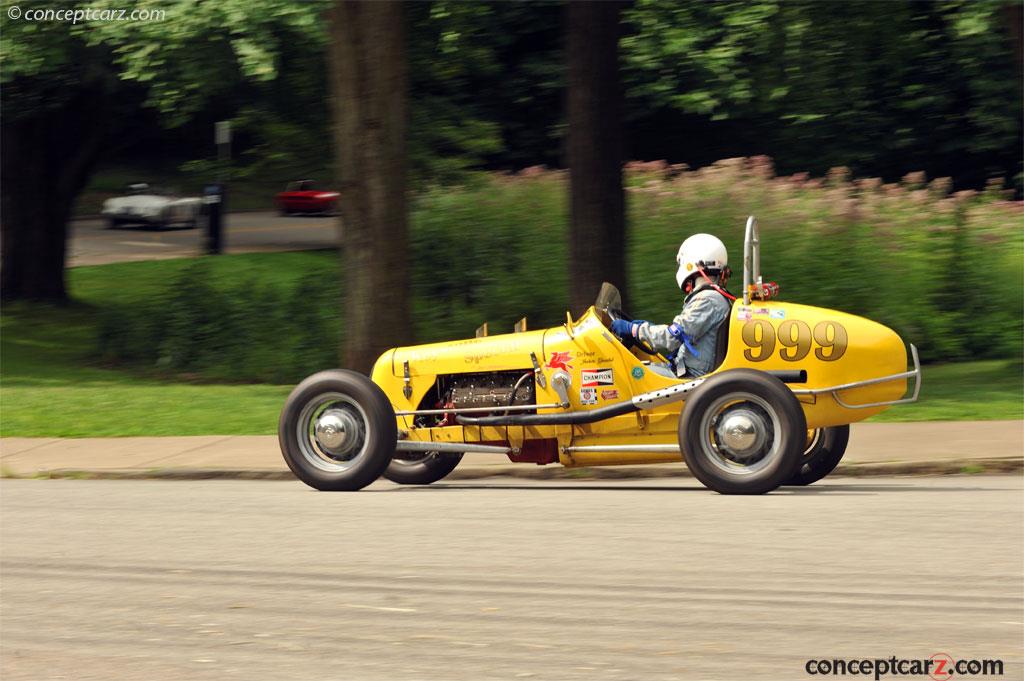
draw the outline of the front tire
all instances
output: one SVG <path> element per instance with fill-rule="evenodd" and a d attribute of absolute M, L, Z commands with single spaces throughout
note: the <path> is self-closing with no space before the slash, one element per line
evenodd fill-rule
<path fill-rule="evenodd" d="M 850 425 L 843 426 L 822 428 L 815 431 L 810 446 L 806 448 L 800 465 L 796 472 L 784 484 L 792 486 L 806 486 L 818 481 L 830 474 L 838 466 L 844 455 L 849 441 Z"/>
<path fill-rule="evenodd" d="M 412 452 L 396 454 L 384 473 L 384 477 L 398 484 L 417 485 L 427 485 L 442 479 L 452 472 L 464 456 L 460 453 L 455 454 L 434 452 L 428 452 L 414 459 Z M 400 458 L 405 456 L 410 458 Z"/>
<path fill-rule="evenodd" d="M 769 374 L 749 369 L 734 369 L 715 375 L 705 381 L 686 402 L 680 418 L 679 439 L 687 466 L 696 478 L 708 488 L 724 494 L 762 494 L 775 489 L 791 476 L 801 460 L 806 442 L 806 420 L 798 400 L 784 383 Z"/>
<path fill-rule="evenodd" d="M 279 441 L 285 461 L 298 478 L 315 489 L 326 491 L 352 491 L 360 489 L 376 481 L 388 466 L 395 452 L 397 430 L 394 412 L 389 400 L 382 390 L 365 376 L 349 370 L 329 370 L 312 375 L 300 383 L 287 398 L 279 423 Z"/>

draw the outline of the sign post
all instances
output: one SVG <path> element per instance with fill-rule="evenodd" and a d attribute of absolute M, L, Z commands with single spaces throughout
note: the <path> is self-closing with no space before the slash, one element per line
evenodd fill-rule
<path fill-rule="evenodd" d="M 215 125 L 215 141 L 218 151 L 218 163 L 217 182 L 204 186 L 203 199 L 203 207 L 207 218 L 206 225 L 206 253 L 212 255 L 221 254 L 223 249 L 223 236 L 226 187 L 226 172 L 230 163 L 230 152 L 231 128 L 230 121 L 218 121 Z"/>

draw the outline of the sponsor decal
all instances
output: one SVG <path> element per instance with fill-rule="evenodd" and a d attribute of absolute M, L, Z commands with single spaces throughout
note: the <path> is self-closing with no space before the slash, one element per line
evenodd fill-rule
<path fill-rule="evenodd" d="M 632 369 L 631 374 L 633 378 L 638 380 L 644 377 L 644 370 L 642 366 L 637 366 Z"/>
<path fill-rule="evenodd" d="M 569 371 L 573 368 L 571 362 L 573 358 L 572 353 L 568 351 L 557 351 L 552 353 L 545 367 L 551 369 L 561 369 Z"/>
<path fill-rule="evenodd" d="M 784 309 L 774 309 L 770 311 L 770 318 L 775 319 L 785 319 L 786 315 Z"/>
<path fill-rule="evenodd" d="M 739 306 L 737 309 L 737 319 L 743 321 L 749 321 L 752 317 L 752 313 L 751 308 L 744 306 Z"/>
<path fill-rule="evenodd" d="M 602 385 L 614 385 L 613 371 L 610 367 L 606 369 L 585 369 L 581 370 L 581 386 L 588 387 Z"/>
<path fill-rule="evenodd" d="M 583 405 L 590 405 L 597 404 L 598 399 L 597 388 L 593 387 L 582 387 L 580 390 L 580 403 Z"/>
<path fill-rule="evenodd" d="M 600 398 L 603 400 L 617 400 L 619 397 L 619 393 L 617 389 L 604 389 L 600 391 Z"/>

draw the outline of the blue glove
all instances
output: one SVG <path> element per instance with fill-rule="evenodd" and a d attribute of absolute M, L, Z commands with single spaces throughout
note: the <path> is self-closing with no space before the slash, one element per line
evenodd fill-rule
<path fill-rule="evenodd" d="M 632 339 L 633 335 L 633 322 L 627 320 L 617 319 L 612 321 L 611 326 L 612 332 L 621 339 Z"/>

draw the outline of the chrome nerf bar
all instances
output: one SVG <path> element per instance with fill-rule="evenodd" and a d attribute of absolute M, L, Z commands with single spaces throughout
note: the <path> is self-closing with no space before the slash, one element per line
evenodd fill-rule
<path fill-rule="evenodd" d="M 791 391 L 797 395 L 815 395 L 829 393 L 840 406 L 851 409 L 860 409 L 916 402 L 918 398 L 921 385 L 921 377 L 919 357 L 916 345 L 910 344 L 911 352 L 914 366 L 913 370 L 897 374 L 818 389 L 798 389 Z M 914 377 L 914 387 L 911 397 L 888 401 L 875 402 L 863 404 L 851 404 L 844 401 L 838 393 L 844 390 L 905 379 Z"/>
<path fill-rule="evenodd" d="M 401 440 L 396 443 L 396 452 L 426 452 L 459 453 L 478 453 L 507 454 L 512 450 L 508 447 L 468 443 L 444 442 Z"/>

